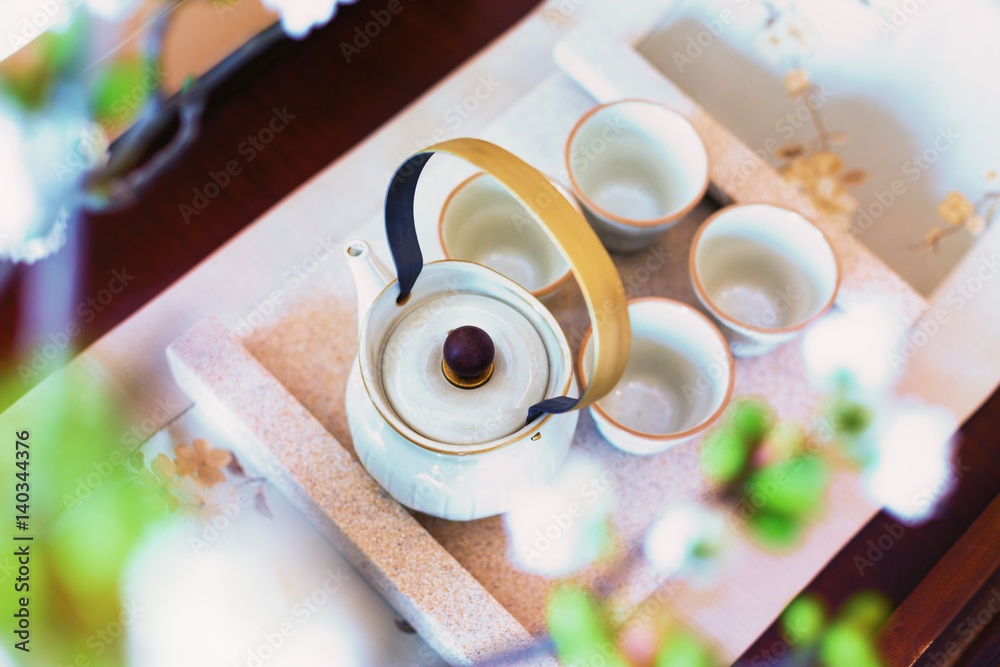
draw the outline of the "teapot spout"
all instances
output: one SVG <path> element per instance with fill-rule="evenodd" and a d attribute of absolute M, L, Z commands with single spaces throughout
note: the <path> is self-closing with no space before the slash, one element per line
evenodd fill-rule
<path fill-rule="evenodd" d="M 353 275 L 356 284 L 359 334 L 366 314 L 376 298 L 393 279 L 388 269 L 383 263 L 373 252 L 367 242 L 360 240 L 348 242 L 344 249 L 343 254 Z"/>

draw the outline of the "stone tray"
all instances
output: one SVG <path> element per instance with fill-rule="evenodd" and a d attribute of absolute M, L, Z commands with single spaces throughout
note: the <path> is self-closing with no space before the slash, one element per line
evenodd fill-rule
<path fill-rule="evenodd" d="M 384 493 L 355 459 L 343 407 L 346 380 L 357 349 L 354 284 L 344 263 L 331 260 L 318 268 L 310 288 L 287 300 L 262 295 L 261 307 L 231 333 L 216 320 L 200 324 L 168 348 L 168 361 L 178 385 L 195 402 L 210 405 L 243 444 L 243 453 L 261 466 L 276 459 L 285 472 L 275 481 L 417 630 L 451 664 L 468 664 L 529 645 L 533 634 L 543 631 L 543 609 L 552 581 L 517 570 L 508 560 L 506 536 L 499 516 L 464 524 L 410 514 Z M 628 45 L 585 23 L 557 45 L 553 56 L 562 70 L 548 77 L 478 135 L 508 149 L 564 183 L 563 144 L 575 120 L 598 102 L 640 97 L 666 104 L 690 119 L 706 141 L 711 163 L 710 197 L 643 254 L 615 258 L 629 298 L 658 294 L 697 305 L 687 274 L 687 251 L 699 223 L 722 203 L 755 201 L 779 204 L 811 217 L 831 237 L 843 270 L 841 305 L 860 295 L 885 297 L 909 325 L 928 307 L 924 299 L 846 232 L 836 228 L 767 165 Z M 856 471 L 836 470 L 825 513 L 794 550 L 778 554 L 763 551 L 740 534 L 718 582 L 706 590 L 665 582 L 654 572 L 634 570 L 622 588 L 621 613 L 627 614 L 653 595 L 716 645 L 721 657 L 733 661 L 845 543 L 878 511 L 863 498 Z M 711 488 L 698 472 L 699 438 L 652 457 L 634 457 L 616 451 L 598 435 L 589 414 L 582 414 L 571 456 L 586 455 L 604 465 L 606 486 L 616 499 L 613 527 L 622 544 L 634 544 L 666 505 L 682 500 L 710 503 Z M 737 360 L 734 397 L 751 394 L 767 398 L 782 418 L 807 422 L 821 402 L 806 382 L 798 342 L 792 342 L 761 358 Z M 427 262 L 443 257 L 436 235 L 437 213 L 448 191 L 472 171 L 465 165 L 439 158 L 427 166 L 415 212 Z M 574 352 L 588 325 L 580 291 L 570 284 L 546 304 L 563 326 Z M 381 218 L 363 224 L 351 238 L 364 238 L 387 260 Z M 555 664 L 550 658 L 527 655 L 520 664 Z M 324 250 L 337 253 L 344 243 Z"/>

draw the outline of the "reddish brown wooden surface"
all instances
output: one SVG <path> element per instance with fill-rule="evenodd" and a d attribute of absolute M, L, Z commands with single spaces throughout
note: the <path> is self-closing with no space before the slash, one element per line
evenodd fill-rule
<path fill-rule="evenodd" d="M 991 628 L 993 619 L 1000 611 L 1000 592 L 994 577 L 1000 569 L 1000 498 L 996 498 L 900 606 L 885 625 L 880 643 L 887 661 L 893 665 L 912 665 L 924 660 L 934 663 L 958 658 L 971 649 L 983 631 Z M 955 586 L 957 581 L 968 582 L 966 586 Z"/>
<path fill-rule="evenodd" d="M 86 221 L 87 243 L 79 292 L 84 299 L 105 287 L 113 270 L 125 267 L 136 276 L 133 282 L 90 322 L 83 322 L 73 347 L 85 347 L 153 298 L 195 264 L 312 175 L 339 156 L 529 11 L 538 0 L 405 0 L 404 10 L 348 64 L 340 48 L 384 3 L 374 0 L 343 7 L 332 24 L 299 43 L 285 42 L 224 87 L 213 98 L 198 145 L 131 210 Z M 973 566 L 949 570 L 938 580 L 928 579 L 922 593 L 913 591 L 1000 490 L 1000 396 L 994 395 L 963 430 L 958 489 L 934 520 L 923 526 L 908 529 L 875 559 L 872 547 L 887 531 L 888 517 L 881 514 L 858 534 L 808 588 L 835 604 L 859 588 L 880 588 L 898 606 L 912 593 L 932 600 L 954 595 L 974 606 L 1000 579 Z M 243 163 L 243 169 L 203 213 L 186 223 L 180 210 L 229 160 L 240 157 L 239 145 L 266 124 L 276 107 L 297 116 L 255 160 Z M 17 269 L 0 296 L 0 347 L 4 373 L 15 369 L 14 333 L 18 318 L 24 269 Z M 777 664 L 782 643 L 773 627 L 745 654 L 743 662 L 755 666 Z M 999 652 L 994 628 L 983 629 L 967 647 L 967 659 L 985 664 Z M 30 351 L 35 343 L 29 340 L 22 346 Z"/>

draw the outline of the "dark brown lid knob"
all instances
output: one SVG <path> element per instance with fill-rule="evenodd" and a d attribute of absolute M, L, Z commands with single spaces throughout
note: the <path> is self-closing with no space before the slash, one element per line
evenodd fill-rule
<path fill-rule="evenodd" d="M 492 340 L 486 332 L 476 326 L 462 326 L 451 331 L 444 342 L 442 370 L 450 383 L 461 388 L 475 388 L 485 383 L 492 376 L 495 348 Z"/>

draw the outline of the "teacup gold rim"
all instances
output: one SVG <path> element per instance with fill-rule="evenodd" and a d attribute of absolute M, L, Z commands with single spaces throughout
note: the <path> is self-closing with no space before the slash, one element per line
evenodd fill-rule
<path fill-rule="evenodd" d="M 456 261 L 463 261 L 478 264 L 477 262 L 455 258 L 448 249 L 443 233 L 444 220 L 448 209 L 457 195 L 472 182 L 487 175 L 483 172 L 477 172 L 462 181 L 450 191 L 441 207 L 438 218 L 437 229 L 439 241 L 446 259 Z M 537 289 L 531 290 L 507 277 L 538 299 L 554 292 L 567 283 L 572 276 L 572 269 L 567 266 L 566 272 L 556 280 Z M 565 191 L 563 186 L 550 177 L 547 177 L 557 189 L 566 194 L 571 196 L 566 198 L 580 211 L 579 205 L 570 193 Z"/>
<path fill-rule="evenodd" d="M 703 137 L 689 120 L 677 111 L 663 104 L 640 98 L 627 98 L 595 106 L 579 118 L 570 132 L 564 147 L 564 159 L 572 191 L 587 209 L 602 217 L 627 227 L 640 228 L 647 228 L 666 225 L 676 222 L 691 212 L 704 197 L 710 181 L 711 167 L 711 159 Z M 695 197 L 683 208 L 671 214 L 652 219 L 644 220 L 626 218 L 610 212 L 600 206 L 584 193 L 573 172 L 571 157 L 571 148 L 575 137 L 582 125 L 595 114 L 610 107 L 630 103 L 640 103 L 654 106 L 673 114 L 690 127 L 698 138 L 705 156 L 706 165 L 704 181 Z"/>
<path fill-rule="evenodd" d="M 712 214 L 701 224 L 692 241 L 689 252 L 689 272 L 693 286 L 699 298 L 714 315 L 731 327 L 765 335 L 790 334 L 801 332 L 824 315 L 833 307 L 840 290 L 842 279 L 842 272 L 839 258 L 828 235 L 808 217 L 790 208 L 765 202 L 745 202 L 724 207 Z M 830 297 L 826 304 L 810 317 L 792 326 L 776 328 L 767 328 L 745 323 L 725 313 L 712 301 L 700 279 L 697 268 L 696 255 L 704 231 L 719 217 L 734 210 L 753 206 L 764 206 L 796 215 L 818 232 L 830 251 L 834 263 L 835 279 L 834 286 Z"/>
<path fill-rule="evenodd" d="M 683 302 L 665 297 L 650 296 L 632 299 L 627 302 L 628 309 L 635 304 L 646 302 L 657 302 L 680 307 L 688 310 L 707 324 L 716 336 L 726 353 L 729 378 L 726 393 L 718 408 L 707 418 L 693 427 L 682 432 L 663 434 L 652 434 L 636 430 L 611 417 L 596 401 L 590 407 L 596 411 L 607 421 L 616 428 L 624 432 L 646 440 L 664 442 L 686 439 L 704 431 L 718 420 L 730 403 L 735 384 L 735 360 L 724 336 L 718 328 L 710 319 L 693 307 Z M 582 339 L 577 353 L 576 366 L 578 380 L 582 391 L 587 387 L 587 379 L 584 373 L 583 358 L 592 332 L 589 328 Z"/>

